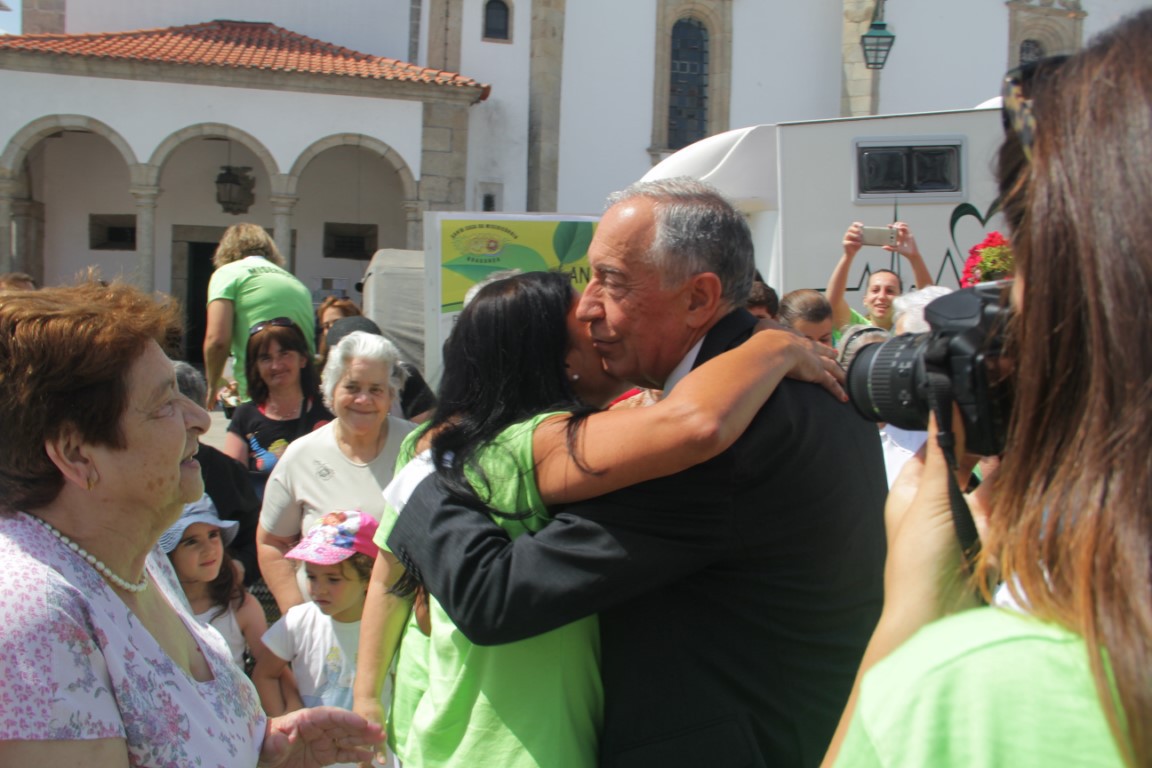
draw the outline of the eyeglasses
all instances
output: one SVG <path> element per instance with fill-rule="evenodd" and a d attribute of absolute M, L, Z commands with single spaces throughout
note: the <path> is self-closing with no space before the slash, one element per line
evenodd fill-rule
<path fill-rule="evenodd" d="M 268 320 L 259 322 L 253 325 L 249 331 L 249 337 L 253 336 L 269 327 L 296 327 L 296 325 L 290 318 L 284 317 L 277 317 Z"/>
<path fill-rule="evenodd" d="M 1005 130 L 1012 129 L 1017 135 L 1026 158 L 1031 161 L 1031 152 L 1034 141 L 1035 121 L 1032 109 L 1032 87 L 1038 77 L 1049 75 L 1060 67 L 1069 57 L 1065 55 L 1058 55 L 1027 63 L 1008 71 L 1005 76 L 1002 87 L 1002 117 Z"/>

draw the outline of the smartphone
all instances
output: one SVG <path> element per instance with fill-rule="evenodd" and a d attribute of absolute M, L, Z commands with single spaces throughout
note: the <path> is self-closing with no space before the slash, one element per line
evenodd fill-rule
<path fill-rule="evenodd" d="M 865 226 L 861 228 L 861 239 L 862 245 L 875 246 L 896 246 L 897 232 L 895 228 L 885 227 L 873 227 Z"/>

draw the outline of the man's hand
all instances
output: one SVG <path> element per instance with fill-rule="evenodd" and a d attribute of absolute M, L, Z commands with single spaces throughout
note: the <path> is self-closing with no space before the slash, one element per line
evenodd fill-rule
<path fill-rule="evenodd" d="M 350 711 L 325 706 L 298 710 L 283 716 L 269 719 L 258 765 L 262 768 L 317 768 L 337 762 L 371 761 L 376 747 L 382 743 L 384 737 L 381 727 Z"/>

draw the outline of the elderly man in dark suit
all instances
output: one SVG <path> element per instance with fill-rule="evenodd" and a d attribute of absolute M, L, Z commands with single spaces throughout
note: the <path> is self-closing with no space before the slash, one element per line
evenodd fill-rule
<path fill-rule="evenodd" d="M 600 615 L 605 712 L 600 765 L 654 768 L 818 765 L 848 697 L 857 666 L 882 607 L 885 474 L 877 430 L 817 386 L 785 379 L 737 443 L 717 458 L 683 472 L 567 507 L 541 532 L 511 541 L 486 515 L 452 500 L 432 475 L 412 495 L 387 543 L 425 585 L 469 638 L 478 643 L 503 643 L 538 634 L 595 612 Z M 743 308 L 754 274 L 751 235 L 741 215 L 710 187 L 688 179 L 640 183 L 613 197 L 589 249 L 592 278 L 578 308 L 610 373 L 641 386 L 668 389 L 694 366 L 747 339 L 757 321 Z"/>

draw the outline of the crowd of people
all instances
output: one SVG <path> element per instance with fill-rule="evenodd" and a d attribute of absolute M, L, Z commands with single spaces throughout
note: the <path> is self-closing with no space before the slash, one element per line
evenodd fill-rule
<path fill-rule="evenodd" d="M 912 267 L 914 291 L 888 269 L 870 272 L 859 313 L 845 301 L 848 273 L 864 242 L 860 222 L 849 225 L 826 289 L 775 293 L 757 274 L 745 218 L 710 186 L 687 178 L 641 182 L 611 196 L 588 250 L 591 278 L 582 294 L 558 271 L 498 275 L 476 287 L 446 342 L 437 392 L 351 300 L 312 302 L 260 226 L 239 223 L 222 239 L 208 296 L 205 374 L 166 355 L 180 308 L 116 281 L 40 287 L 27 274 L 0 275 L 0 614 L 3 618 L 0 764 L 124 766 L 597 766 L 965 766 L 974 764 L 1152 766 L 1152 532 L 1148 395 L 1152 352 L 1114 333 L 1150 317 L 1152 146 L 1147 130 L 1152 94 L 1152 9 L 1127 18 L 1075 55 L 1029 63 L 1005 76 L 998 183 L 1016 271 L 1004 293 L 1012 400 L 1003 453 L 968 484 L 977 457 L 962 455 L 964 419 L 941 419 L 917 434 L 864 420 L 847 400 L 844 372 L 865 345 L 928 329 L 924 308 L 939 296 L 908 224 L 896 221 L 885 249 Z M 229 356 L 240 395 L 221 453 L 200 442 L 228 381 Z M 960 546 L 953 516 L 966 505 L 979 532 L 979 550 Z M 259 582 L 275 599 L 266 611 L 249 589 Z"/>

